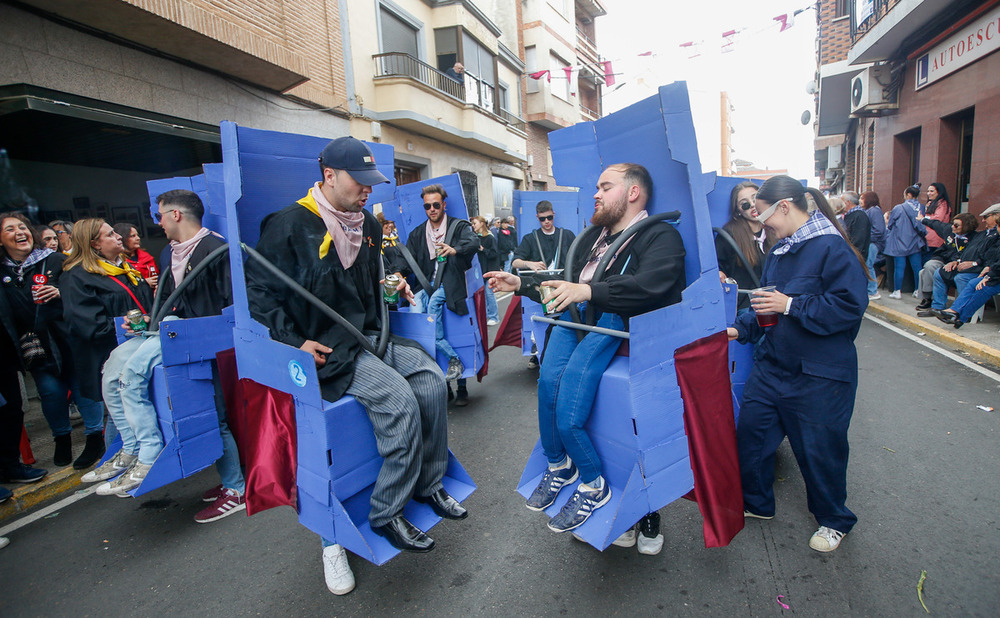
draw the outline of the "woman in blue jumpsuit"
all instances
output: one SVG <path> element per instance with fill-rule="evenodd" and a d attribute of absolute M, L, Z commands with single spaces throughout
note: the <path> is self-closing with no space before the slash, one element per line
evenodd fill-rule
<path fill-rule="evenodd" d="M 773 488 L 776 451 L 786 434 L 804 477 L 809 509 L 821 526 L 808 543 L 816 551 L 833 551 L 858 519 L 846 506 L 846 476 L 848 460 L 848 430 L 854 406 L 858 375 L 857 357 L 854 341 L 868 302 L 866 263 L 844 236 L 844 230 L 821 193 L 785 175 L 768 179 L 756 194 L 756 209 L 762 222 L 780 238 L 765 260 L 761 285 L 775 285 L 775 292 L 757 293 L 752 300 L 752 311 L 738 317 L 728 336 L 743 343 L 760 341 L 745 389 L 736 433 L 746 516 L 769 520 L 775 513 Z M 763 329 L 756 321 L 756 312 L 780 313 L 777 324 Z M 818 208 L 810 214 L 806 192 Z"/>

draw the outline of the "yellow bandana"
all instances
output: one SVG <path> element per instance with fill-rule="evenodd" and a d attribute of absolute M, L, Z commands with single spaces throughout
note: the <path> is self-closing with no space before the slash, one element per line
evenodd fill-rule
<path fill-rule="evenodd" d="M 296 202 L 317 216 L 321 217 L 316 203 L 310 192 L 303 198 Z M 319 248 L 319 258 L 322 259 L 326 257 L 332 242 L 332 238 L 329 232 L 327 231 Z"/>
<path fill-rule="evenodd" d="M 123 260 L 122 265 L 124 267 L 117 267 L 103 260 L 98 260 L 99 264 L 109 276 L 117 276 L 125 273 L 133 284 L 137 286 L 141 277 L 140 273 L 131 266 L 128 262 Z"/>

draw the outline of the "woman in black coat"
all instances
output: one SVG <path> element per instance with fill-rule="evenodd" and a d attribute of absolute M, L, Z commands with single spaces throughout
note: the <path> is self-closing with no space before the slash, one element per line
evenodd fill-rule
<path fill-rule="evenodd" d="M 39 237 L 26 217 L 17 213 L 0 214 L 0 240 L 0 287 L 10 310 L 0 317 L 10 339 L 19 343 L 18 351 L 2 361 L 23 371 L 30 371 L 38 391 L 43 413 L 50 427 L 55 445 L 53 463 L 60 467 L 73 463 L 76 469 L 83 469 L 95 463 L 104 452 L 103 425 L 104 412 L 100 397 L 85 397 L 77 385 L 75 367 L 67 338 L 67 329 L 64 322 L 60 283 L 65 255 L 40 246 Z M 71 393 L 83 419 L 88 444 L 74 463 L 72 456 L 72 442 L 68 400 Z"/>
<path fill-rule="evenodd" d="M 121 238 L 107 223 L 100 219 L 84 219 L 75 224 L 72 236 L 72 253 L 65 263 L 61 283 L 63 302 L 63 313 L 69 334 L 69 341 L 76 365 L 79 387 L 83 396 L 101 401 L 101 368 L 113 349 L 118 345 L 114 318 L 126 315 L 131 309 L 138 309 L 145 315 L 152 310 L 153 293 L 146 281 L 122 257 L 123 248 Z"/>
<path fill-rule="evenodd" d="M 774 233 L 766 230 L 756 218 L 758 214 L 754 206 L 754 197 L 759 187 L 754 182 L 746 181 L 735 186 L 731 192 L 730 219 L 722 228 L 733 240 L 738 248 L 734 248 L 720 233 L 715 240 L 721 279 L 733 278 L 737 283 L 739 289 L 752 289 L 758 287 L 766 254 L 775 242 Z M 750 298 L 742 294 L 738 301 L 737 311 L 741 313 L 750 309 Z M 744 263 L 740 258 L 740 253 L 745 257 L 752 270 L 748 270 Z"/>

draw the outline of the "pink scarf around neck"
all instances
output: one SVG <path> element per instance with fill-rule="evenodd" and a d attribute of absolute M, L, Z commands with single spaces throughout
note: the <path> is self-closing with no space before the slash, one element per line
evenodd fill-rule
<path fill-rule="evenodd" d="M 433 261 L 437 256 L 437 251 L 436 243 L 440 242 L 444 242 L 445 237 L 448 227 L 448 219 L 447 215 L 443 215 L 440 225 L 437 229 L 437 231 L 433 230 L 431 222 L 428 220 L 425 226 L 425 233 L 431 260 Z"/>
<path fill-rule="evenodd" d="M 599 235 L 591 250 L 594 254 L 581 271 L 579 283 L 590 283 L 597 269 L 598 264 L 603 257 L 609 247 L 610 243 L 605 243 L 604 240 L 609 234 L 609 230 L 606 226 Z M 629 222 L 625 229 L 648 217 L 648 211 L 642 210 Z M 632 239 L 631 237 L 619 250 L 619 255 L 628 245 Z M 617 257 L 617 253 L 608 263 L 608 269 L 612 265 Z"/>
<path fill-rule="evenodd" d="M 322 219 L 332 240 L 343 268 L 348 269 L 353 265 L 359 253 L 363 237 L 364 212 L 342 212 L 333 207 L 323 194 L 321 190 L 321 183 L 317 182 L 311 190 L 311 194 L 316 204 Z"/>
<path fill-rule="evenodd" d="M 203 226 L 193 237 L 183 242 L 173 241 L 170 242 L 171 254 L 171 272 L 174 279 L 175 287 L 179 285 L 183 279 L 185 270 L 195 249 L 201 240 L 212 232 Z"/>

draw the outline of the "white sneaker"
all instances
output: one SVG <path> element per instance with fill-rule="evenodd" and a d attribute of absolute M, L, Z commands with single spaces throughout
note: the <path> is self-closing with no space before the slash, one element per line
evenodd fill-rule
<path fill-rule="evenodd" d="M 495 326 L 499 324 L 499 321 L 495 319 L 491 319 L 487 320 L 487 325 L 490 326 Z"/>
<path fill-rule="evenodd" d="M 614 541 L 612 544 L 619 547 L 632 547 L 636 545 L 636 539 L 637 535 L 635 527 L 633 526 Z"/>
<path fill-rule="evenodd" d="M 142 483 L 152 466 L 152 464 L 142 464 L 136 459 L 129 469 L 116 478 L 99 486 L 95 492 L 99 495 L 115 495 L 121 497 L 128 497 L 128 492 L 139 487 Z"/>
<path fill-rule="evenodd" d="M 821 526 L 812 536 L 809 542 L 809 547 L 820 552 L 831 552 L 837 549 L 845 535 L 846 534 L 825 526 Z"/>
<path fill-rule="evenodd" d="M 869 297 L 869 301 L 878 300 L 882 298 L 880 294 L 881 293 L 876 292 L 874 295 L 870 295 Z"/>
<path fill-rule="evenodd" d="M 919 293 L 919 290 L 915 290 L 912 294 L 914 298 L 920 299 Z"/>
<path fill-rule="evenodd" d="M 138 456 L 125 453 L 120 449 L 117 454 L 97 468 L 87 473 L 81 477 L 81 482 L 90 483 L 109 480 L 119 475 L 131 466 L 136 460 Z"/>
<path fill-rule="evenodd" d="M 82 416 L 76 404 L 72 402 L 68 403 L 69 419 L 72 420 L 78 420 L 82 418 Z"/>
<path fill-rule="evenodd" d="M 0 537 L 0 548 L 2 548 L 8 545 L 10 540 L 6 537 Z"/>
<path fill-rule="evenodd" d="M 901 291 L 899 290 L 895 290 L 889 294 L 889 297 L 893 299 L 901 299 Z"/>
<path fill-rule="evenodd" d="M 324 574 L 326 585 L 329 591 L 336 595 L 346 595 L 354 589 L 356 584 L 354 575 L 349 564 L 346 551 L 339 543 L 323 548 L 323 556 Z"/>
<path fill-rule="evenodd" d="M 659 534 L 655 537 L 648 537 L 641 533 L 636 536 L 636 538 L 638 553 L 645 555 L 657 555 L 662 549 L 664 541 L 663 535 Z"/>

